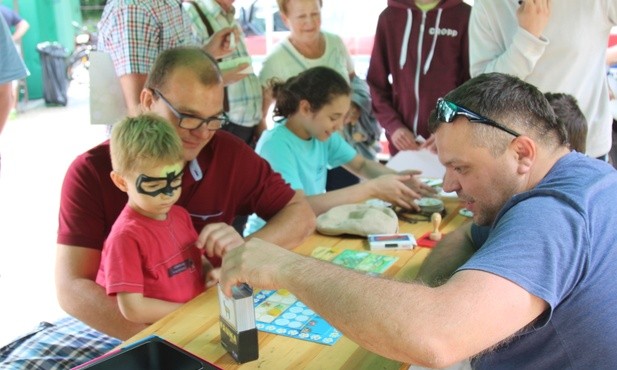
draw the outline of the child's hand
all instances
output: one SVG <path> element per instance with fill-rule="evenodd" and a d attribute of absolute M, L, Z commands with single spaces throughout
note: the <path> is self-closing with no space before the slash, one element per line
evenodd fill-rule
<path fill-rule="evenodd" d="M 407 171 L 404 173 L 383 175 L 368 181 L 368 184 L 373 187 L 373 193 L 377 198 L 403 208 L 408 209 L 413 209 L 419 211 L 419 206 L 412 200 L 425 196 L 435 195 L 435 190 L 429 186 L 423 183 L 416 177 L 419 171 Z"/>
<path fill-rule="evenodd" d="M 201 249 L 205 249 L 207 257 L 217 256 L 222 258 L 226 252 L 243 244 L 244 240 L 242 236 L 238 234 L 236 230 L 231 226 L 225 223 L 219 222 L 220 223 L 207 224 L 202 230 L 196 242 L 196 246 Z"/>
<path fill-rule="evenodd" d="M 210 262 L 206 258 L 202 258 L 203 266 L 203 271 L 205 278 L 205 285 L 206 289 L 210 288 L 218 283 L 220 279 L 220 268 L 214 268 Z"/>
<path fill-rule="evenodd" d="M 417 209 L 417 205 L 412 200 L 420 198 L 419 194 L 405 184 L 405 181 L 408 181 L 411 176 L 409 175 L 391 174 L 386 174 L 367 181 L 365 184 L 371 187 L 373 196 L 374 197 L 406 209 Z"/>
<path fill-rule="evenodd" d="M 404 175 L 412 175 L 409 179 L 404 182 L 408 187 L 418 193 L 423 197 L 436 196 L 437 192 L 434 188 L 426 184 L 419 179 L 418 176 L 422 172 L 415 170 L 406 170 L 398 173 Z"/>

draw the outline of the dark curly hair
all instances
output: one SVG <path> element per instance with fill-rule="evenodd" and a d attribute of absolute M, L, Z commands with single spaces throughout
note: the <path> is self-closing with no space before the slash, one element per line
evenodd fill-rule
<path fill-rule="evenodd" d="M 274 118 L 286 118 L 293 114 L 298 110 L 300 101 L 305 100 L 309 102 L 312 111 L 316 112 L 335 98 L 342 95 L 351 95 L 351 87 L 347 82 L 339 73 L 332 69 L 327 67 L 320 66 L 308 69 L 296 76 L 289 79 L 285 82 L 281 82 L 276 80 L 271 80 L 269 86 L 272 92 L 272 96 L 276 101 L 274 112 Z"/>

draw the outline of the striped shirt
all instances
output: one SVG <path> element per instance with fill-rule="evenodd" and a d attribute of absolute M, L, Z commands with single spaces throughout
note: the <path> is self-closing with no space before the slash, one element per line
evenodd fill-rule
<path fill-rule="evenodd" d="M 148 74 L 156 58 L 160 52 L 176 46 L 193 44 L 197 45 L 197 40 L 193 38 L 189 20 L 182 11 L 181 1 L 175 0 L 109 0 L 105 8 L 98 26 L 99 30 L 98 48 L 110 54 L 118 76 L 129 74 Z"/>
<path fill-rule="evenodd" d="M 243 79 L 226 87 L 227 95 L 229 103 L 229 109 L 228 114 L 231 122 L 241 126 L 250 127 L 256 126 L 260 121 L 262 117 L 262 89 L 258 78 L 254 73 L 250 73 Z M 201 10 L 206 16 L 214 32 L 216 32 L 223 28 L 232 26 L 240 28 L 234 18 L 235 9 L 227 13 L 213 0 L 195 0 Z M 192 4 L 185 2 L 183 5 L 186 14 L 189 16 L 195 36 L 201 43 L 205 43 L 211 35 L 208 34 L 207 28 L 201 19 L 198 12 Z M 244 35 L 242 35 L 236 44 L 236 48 L 231 55 L 223 59 L 223 61 L 239 58 L 246 58 L 250 60 L 249 54 L 245 44 Z"/>
<path fill-rule="evenodd" d="M 13 341 L 0 349 L 0 370 L 30 369 L 35 370 L 58 370 L 69 369 L 105 354 L 122 343 L 122 341 L 108 336 L 89 327 L 75 318 L 65 317 L 53 323 L 41 322 L 37 328 Z"/>

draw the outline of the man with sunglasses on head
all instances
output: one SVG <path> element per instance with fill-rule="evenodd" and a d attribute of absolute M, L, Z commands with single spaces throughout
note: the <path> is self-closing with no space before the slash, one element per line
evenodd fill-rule
<path fill-rule="evenodd" d="M 197 243 L 214 266 L 220 265 L 220 257 L 245 241 L 230 224 L 236 215 L 256 213 L 268 221 L 264 228 L 248 237 L 258 237 L 288 248 L 297 247 L 314 229 L 315 217 L 302 192 L 292 190 L 252 148 L 230 133 L 219 130 L 227 121 L 223 108 L 223 80 L 215 60 L 201 49 L 194 47 L 177 47 L 162 52 L 157 58 L 140 96 L 142 110 L 165 117 L 176 130 L 182 142 L 185 165 L 183 171 L 181 195 L 176 204 L 185 207 L 199 236 Z M 8 348 L 0 351 L 0 370 L 4 356 L 7 364 L 29 364 L 23 368 L 33 368 L 53 357 L 52 363 L 68 368 L 105 353 L 147 326 L 127 321 L 120 313 L 115 297 L 107 296 L 104 288 L 95 282 L 101 259 L 101 250 L 114 222 L 127 202 L 127 195 L 115 186 L 109 175 L 112 170 L 108 140 L 77 157 L 68 169 L 62 188 L 57 242 L 56 273 L 57 296 L 61 307 L 73 317 L 66 318 L 35 334 L 15 350 Z"/>
<path fill-rule="evenodd" d="M 266 242 L 254 239 L 226 254 L 222 266 L 221 283 L 228 296 L 233 285 L 243 282 L 264 289 L 286 288 L 351 339 L 375 353 L 404 362 L 440 369 L 470 357 L 473 369 L 617 369 L 617 321 L 617 289 L 615 267 L 617 263 L 617 235 L 612 214 L 617 207 L 617 172 L 607 164 L 569 150 L 565 128 L 558 123 L 549 102 L 537 88 L 513 76 L 493 72 L 471 79 L 439 100 L 431 125 L 440 161 L 447 167 L 443 185 L 445 191 L 455 191 L 468 209 L 472 210 L 474 224 L 451 232 L 429 257 L 446 278 L 432 287 L 420 282 L 396 281 L 366 275 L 315 259 L 298 255 Z M 420 278 L 425 278 L 433 272 L 425 266 Z"/>

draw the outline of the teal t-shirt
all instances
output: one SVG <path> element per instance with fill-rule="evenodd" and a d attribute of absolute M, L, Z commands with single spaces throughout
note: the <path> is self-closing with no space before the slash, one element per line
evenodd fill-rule
<path fill-rule="evenodd" d="M 314 138 L 305 140 L 297 136 L 286 127 L 284 121 L 277 124 L 270 130 L 263 133 L 256 146 L 256 152 L 267 161 L 276 172 L 280 173 L 284 180 L 295 190 L 303 190 L 306 195 L 313 195 L 325 192 L 326 187 L 327 169 L 338 167 L 351 161 L 357 154 L 354 148 L 346 142 L 339 133 L 334 133 L 325 141 L 320 141 Z M 266 222 L 253 214 L 249 218 L 244 234 L 246 236 L 260 229 Z"/>

